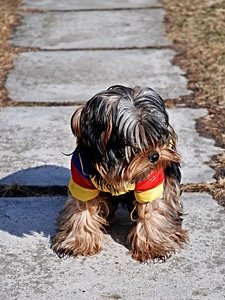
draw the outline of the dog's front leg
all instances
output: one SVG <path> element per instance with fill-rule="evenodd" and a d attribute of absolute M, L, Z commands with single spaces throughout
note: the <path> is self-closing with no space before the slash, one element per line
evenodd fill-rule
<path fill-rule="evenodd" d="M 106 221 L 103 216 L 102 211 L 106 212 L 107 210 L 106 205 L 103 200 L 99 198 L 100 197 L 84 202 L 82 202 L 70 196 L 66 204 L 57 221 L 58 227 L 58 232 L 54 240 L 52 247 L 53 251 L 56 252 L 59 257 L 61 257 L 73 255 L 73 256 L 82 255 L 86 256 L 91 255 L 98 253 L 102 250 L 102 239 L 103 235 L 102 230 L 104 225 L 106 225 Z"/>
<path fill-rule="evenodd" d="M 145 262 L 153 259 L 164 260 L 180 249 L 182 244 L 187 240 L 187 234 L 185 230 L 183 230 L 181 226 L 182 220 L 181 212 L 176 210 L 161 198 L 151 202 L 143 204 L 139 203 L 136 204 L 137 215 L 136 224 L 128 236 L 128 239 L 131 243 L 131 247 L 130 253 L 133 258 L 141 262 Z"/>

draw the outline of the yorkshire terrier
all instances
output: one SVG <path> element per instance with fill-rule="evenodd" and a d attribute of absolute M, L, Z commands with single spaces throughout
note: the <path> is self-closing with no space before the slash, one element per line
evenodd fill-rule
<path fill-rule="evenodd" d="M 131 220 L 135 223 L 128 236 L 131 257 L 141 262 L 158 259 L 164 261 L 181 248 L 188 239 L 187 231 L 182 229 L 183 211 L 180 199 L 180 182 L 181 178 L 180 167 L 180 156 L 176 150 L 177 136 L 169 122 L 169 118 L 162 99 L 153 89 L 136 87 L 132 88 L 116 85 L 94 96 L 84 105 L 78 108 L 73 115 L 71 121 L 72 132 L 76 137 L 76 147 L 71 160 L 71 171 L 72 175 L 69 184 L 70 196 L 58 219 L 58 231 L 52 245 L 53 251 L 57 253 L 59 257 L 81 255 L 86 256 L 98 253 L 102 250 L 102 244 L 104 228 L 108 225 L 119 203 L 122 202 L 130 210 Z"/>

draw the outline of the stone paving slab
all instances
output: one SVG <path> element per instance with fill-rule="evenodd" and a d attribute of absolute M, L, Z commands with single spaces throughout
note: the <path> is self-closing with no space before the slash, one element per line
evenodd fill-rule
<path fill-rule="evenodd" d="M 1 108 L 0 115 L 1 122 L 0 145 L 1 166 L 0 171 L 0 178 L 4 177 L 18 171 L 24 171 L 21 173 L 16 173 L 14 181 L 32 185 L 36 182 L 42 182 L 42 185 L 49 185 L 49 182 L 54 182 L 58 185 L 62 184 L 67 185 L 70 172 L 68 169 L 70 165 L 70 157 L 63 155 L 63 153 L 72 153 L 75 147 L 75 141 L 70 128 L 70 119 L 76 107 L 10 107 L 8 108 Z"/>
<path fill-rule="evenodd" d="M 62 152 L 69 154 L 73 152 L 75 144 L 75 140 L 71 132 L 70 125 L 70 119 L 76 107 L 68 106 L 70 107 L 16 107 L 2 108 L 0 112 L 1 125 L 0 132 L 0 154 L 1 158 L 0 167 L 0 184 L 11 184 L 16 182 L 25 185 L 38 185 L 42 186 L 61 185 L 67 185 L 70 177 L 70 156 L 63 155 Z M 207 114 L 207 109 L 198 109 L 181 108 L 177 109 L 169 109 L 171 123 L 177 132 L 179 139 L 178 149 L 182 156 L 182 182 L 187 183 L 213 181 L 214 170 L 209 167 L 206 163 L 212 155 L 220 153 L 221 149 L 214 146 L 214 140 L 201 137 L 195 130 L 195 120 Z"/>
<path fill-rule="evenodd" d="M 147 50 L 130 50 L 78 51 L 50 51 L 21 53 L 18 59 L 14 61 L 14 69 L 10 71 L 7 78 L 6 85 L 10 98 L 16 101 L 41 102 L 56 102 L 85 101 L 98 92 L 112 85 L 119 84 L 130 86 L 138 85 L 143 86 L 149 86 L 156 90 L 164 99 L 178 97 L 190 93 L 187 89 L 187 81 L 182 70 L 178 66 L 172 65 L 170 61 L 174 58 L 175 51 L 168 49 L 161 50 L 149 49 Z"/>
<path fill-rule="evenodd" d="M 182 196 L 185 210 L 188 214 L 184 220 L 184 228 L 189 229 L 190 237 L 190 245 L 164 263 L 141 264 L 131 259 L 127 252 L 125 241 L 130 225 L 128 214 L 121 209 L 118 211 L 116 223 L 105 236 L 104 248 L 100 255 L 87 258 L 81 257 L 74 259 L 61 260 L 50 250 L 51 236 L 55 234 L 55 220 L 66 198 L 2 198 L 0 202 L 1 221 L 0 228 L 0 254 L 2 267 L 0 277 L 1 299 L 11 300 L 15 299 L 20 300 L 29 299 L 40 300 L 53 299 L 57 300 L 72 299 L 86 300 L 93 299 L 99 300 L 112 299 L 137 300 L 135 299 L 170 300 L 178 299 L 185 300 L 224 300 L 225 252 L 221 250 L 225 247 L 224 233 L 225 229 L 224 216 L 224 208 L 218 206 L 210 196 L 202 194 L 186 194 Z"/>
<path fill-rule="evenodd" d="M 99 9 L 104 10 L 104 9 L 127 8 L 135 8 L 155 6 L 160 6 L 161 4 L 159 1 L 155 0 L 114 0 L 113 1 L 107 0 L 109 1 L 101 0 L 96 1 L 84 0 L 81 1 L 77 0 L 67 0 L 62 1 L 58 0 L 59 1 L 51 0 L 24 0 L 22 8 L 27 8 L 45 10 L 66 10 Z"/>
<path fill-rule="evenodd" d="M 207 115 L 208 113 L 207 109 L 176 108 L 177 109 L 169 109 L 170 121 L 178 135 L 178 150 L 181 154 L 182 158 L 181 170 L 182 174 L 182 183 L 192 183 L 209 182 L 214 181 L 213 176 L 215 173 L 215 171 L 207 165 L 213 155 L 217 155 L 224 152 L 224 150 L 218 147 L 215 147 L 215 143 L 214 140 L 202 137 L 196 131 L 196 120 Z"/>
<path fill-rule="evenodd" d="M 165 37 L 163 22 L 166 12 L 162 9 L 157 9 L 157 11 L 149 9 L 135 10 L 107 11 L 103 13 L 99 11 L 55 12 L 48 12 L 47 14 L 33 13 L 24 13 L 20 14 L 22 17 L 21 24 L 17 29 L 11 42 L 16 46 L 25 47 L 37 47 L 41 49 L 56 49 L 109 48 L 117 48 L 148 47 L 171 45 L 171 41 Z"/>

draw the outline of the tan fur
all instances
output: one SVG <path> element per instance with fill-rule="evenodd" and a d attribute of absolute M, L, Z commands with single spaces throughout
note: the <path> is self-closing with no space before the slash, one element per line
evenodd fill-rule
<path fill-rule="evenodd" d="M 128 240 L 131 244 L 132 249 L 129 252 L 132 256 L 135 259 L 142 262 L 146 262 L 150 259 L 164 260 L 170 257 L 172 254 L 181 249 L 183 244 L 188 241 L 188 235 L 187 231 L 183 230 L 181 226 L 182 220 L 182 209 L 180 201 L 179 187 L 177 185 L 176 181 L 170 178 L 166 178 L 163 196 L 152 202 L 144 204 L 136 203 L 137 217 L 135 221 L 136 225 L 128 235 Z"/>
<path fill-rule="evenodd" d="M 106 204 L 102 202 L 102 200 L 97 198 L 86 202 L 82 202 L 76 199 L 71 196 L 68 200 L 63 211 L 58 219 L 58 233 L 54 239 L 53 250 L 61 257 L 68 255 L 75 255 L 73 256 L 82 255 L 86 256 L 99 253 L 102 249 L 102 239 L 103 235 L 102 233 L 103 225 L 107 225 L 106 219 L 101 216 L 102 209 L 107 212 Z"/>
<path fill-rule="evenodd" d="M 72 117 L 71 120 L 71 127 L 73 134 L 76 134 L 77 136 L 81 135 L 80 128 L 80 123 L 79 125 L 80 120 L 80 116 L 83 108 L 85 106 L 80 106 L 75 112 Z"/>
<path fill-rule="evenodd" d="M 135 259 L 142 262 L 146 262 L 150 259 L 160 259 L 164 260 L 169 257 L 174 253 L 181 248 L 181 246 L 185 241 L 187 237 L 187 233 L 181 228 L 181 226 L 174 221 L 171 215 L 173 212 L 174 216 L 176 213 L 172 211 L 168 205 L 161 198 L 150 203 L 144 204 L 137 204 L 138 217 L 136 221 L 137 224 L 132 230 L 128 236 L 128 239 L 131 243 L 132 248 L 129 252 L 132 256 Z"/>
<path fill-rule="evenodd" d="M 134 179 L 138 182 L 138 178 L 141 179 L 147 178 L 152 169 L 154 169 L 156 166 L 150 163 L 148 159 L 148 152 L 152 151 L 148 151 L 141 154 L 142 155 L 135 156 L 133 160 L 129 164 L 128 166 L 124 166 L 124 168 L 120 170 L 114 170 L 114 172 L 108 172 L 100 165 L 96 165 L 96 168 L 101 176 L 104 180 L 109 186 L 113 186 L 115 190 L 120 191 L 126 191 L 130 184 Z M 155 150 L 160 154 L 160 158 L 157 164 L 157 168 L 162 167 L 165 169 L 172 161 L 180 164 L 181 157 L 176 151 L 165 145 L 164 148 L 156 148 Z"/>

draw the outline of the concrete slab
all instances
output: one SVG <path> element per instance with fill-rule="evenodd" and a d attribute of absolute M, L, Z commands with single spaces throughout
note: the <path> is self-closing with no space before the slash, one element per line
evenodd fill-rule
<path fill-rule="evenodd" d="M 70 157 L 63 155 L 63 153 L 72 153 L 75 147 L 75 141 L 70 128 L 70 119 L 76 107 L 15 107 L 13 108 L 2 108 L 0 112 L 1 124 L 1 133 L 0 152 L 1 159 L 0 178 L 10 175 L 15 173 L 13 177 L 13 182 L 18 182 L 24 184 L 32 185 L 36 183 L 42 185 L 49 185 L 49 183 L 63 185 L 67 185 L 70 172 L 68 169 L 70 166 Z M 12 183 L 12 178 L 5 181 Z"/>
<path fill-rule="evenodd" d="M 213 176 L 215 173 L 215 171 L 207 165 L 213 155 L 217 155 L 225 150 L 215 146 L 214 140 L 202 137 L 197 133 L 195 128 L 196 124 L 196 120 L 208 114 L 207 110 L 205 109 L 176 108 L 178 109 L 169 109 L 170 121 L 178 135 L 178 150 L 182 156 L 182 170 L 182 183 L 198 183 L 203 182 L 214 181 Z"/>
<path fill-rule="evenodd" d="M 22 8 L 27 8 L 45 10 L 71 10 L 100 9 L 104 9 L 127 8 L 136 8 L 154 6 L 161 6 L 160 2 L 156 0 L 138 0 L 140 1 L 132 0 L 116 0 L 110 1 L 100 0 L 96 1 L 84 0 L 81 1 L 77 0 L 66 0 L 62 1 L 48 0 L 25 0 L 23 5 Z"/>
<path fill-rule="evenodd" d="M 0 143 L 0 154 L 1 158 L 0 167 L 0 184 L 11 184 L 16 182 L 23 185 L 37 185 L 41 186 L 62 185 L 67 185 L 70 177 L 70 156 L 63 155 L 62 152 L 67 153 L 72 153 L 75 145 L 75 141 L 70 129 L 70 119 L 76 107 L 69 107 L 16 107 L 2 108 L 0 112 L 1 124 L 0 134 L 1 138 Z M 179 150 L 182 155 L 182 165 L 183 183 L 188 183 L 209 181 L 213 181 L 214 170 L 209 167 L 205 162 L 209 161 L 211 156 L 220 153 L 220 148 L 215 147 L 213 140 L 207 139 L 199 136 L 195 130 L 195 120 L 207 114 L 207 109 L 195 109 L 182 108 L 168 110 L 171 118 L 171 122 L 175 128 L 179 137 Z"/>
<path fill-rule="evenodd" d="M 19 300 L 28 299 L 40 300 L 53 299 L 57 300 L 72 299 L 84 300 L 89 299 L 115 299 L 134 300 L 138 299 L 169 300 L 179 299 L 186 300 L 213 299 L 224 300 L 225 252 L 221 250 L 225 248 L 225 240 L 224 236 L 225 226 L 224 220 L 225 214 L 224 208 L 218 206 L 209 195 L 200 194 L 184 194 L 183 199 L 185 209 L 188 214 L 184 220 L 184 227 L 190 231 L 190 245 L 174 256 L 165 263 L 140 264 L 127 255 L 125 240 L 130 224 L 127 213 L 121 210 L 118 212 L 117 221 L 109 233 L 105 235 L 104 248 L 100 255 L 87 258 L 81 257 L 74 259 L 60 260 L 50 249 L 50 237 L 55 234 L 55 219 L 66 198 L 3 198 L 0 202 L 1 221 L 0 230 L 0 253 L 2 267 L 0 284 L 1 292 L 1 299 L 15 299 Z"/>
<path fill-rule="evenodd" d="M 172 65 L 170 61 L 174 58 L 175 51 L 167 49 L 161 50 L 148 49 L 148 50 L 119 50 L 112 51 L 108 50 L 102 51 L 58 51 L 60 52 L 50 51 L 21 53 L 18 59 L 14 61 L 14 69 L 9 72 L 6 85 L 10 98 L 16 101 L 57 102 L 80 101 L 85 101 L 98 92 L 112 85 L 117 84 L 132 86 L 136 85 L 145 86 L 150 86 L 158 92 L 164 99 L 169 98 L 174 98 L 191 92 L 187 90 L 187 81 L 182 70 L 178 66 Z"/>
<path fill-rule="evenodd" d="M 47 164 L 36 167 L 32 167 L 25 169 L 23 166 L 23 161 L 20 161 L 21 169 L 17 170 L 18 171 L 13 172 L 13 166 L 11 171 L 6 167 L 8 171 L 9 175 L 4 175 L 0 180 L 0 184 L 9 185 L 17 184 L 23 186 L 39 186 L 43 187 L 48 186 L 67 186 L 71 175 L 69 159 L 66 156 L 64 164 L 67 162 L 67 168 L 56 165 Z M 35 161 L 30 161 L 31 165 L 35 164 Z M 4 169 L 2 169 L 0 174 L 4 173 Z M 18 158 L 21 159 L 23 158 Z M 19 165 L 19 160 L 18 163 Z"/>
<path fill-rule="evenodd" d="M 143 47 L 171 45 L 171 41 L 165 37 L 165 32 L 163 22 L 165 15 L 165 11 L 161 9 L 154 10 L 150 9 L 141 9 L 137 10 L 122 10 L 104 11 L 92 11 L 60 12 L 48 12 L 47 14 L 33 13 L 22 13 L 21 25 L 17 28 L 11 41 L 14 45 L 24 47 L 37 47 L 41 49 L 61 49 L 104 48 L 122 48 Z"/>

